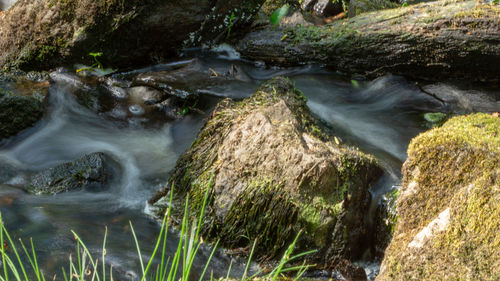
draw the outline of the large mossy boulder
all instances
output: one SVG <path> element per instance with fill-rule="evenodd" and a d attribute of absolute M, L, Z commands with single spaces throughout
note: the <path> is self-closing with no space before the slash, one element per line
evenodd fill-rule
<path fill-rule="evenodd" d="M 319 249 L 314 259 L 318 266 L 334 266 L 342 259 L 357 258 L 360 254 L 366 234 L 365 218 L 370 202 L 369 186 L 380 176 L 381 171 L 373 157 L 364 154 L 355 148 L 339 144 L 338 139 L 327 134 L 311 115 L 306 105 L 306 99 L 301 92 L 295 89 L 292 82 L 284 78 L 274 78 L 261 86 L 251 97 L 239 102 L 226 99 L 220 103 L 190 148 L 179 160 L 170 181 L 181 204 L 189 192 L 194 213 L 198 212 L 208 188 L 209 199 L 203 228 L 205 236 L 220 240 L 226 248 L 250 248 L 252 242 L 257 238 L 256 251 L 260 257 L 275 257 L 287 246 L 299 231 L 303 229 L 299 249 Z M 167 192 L 162 191 L 149 202 L 160 208 L 158 214 L 162 214 Z"/>
<path fill-rule="evenodd" d="M 398 218 L 393 239 L 386 251 L 378 280 L 500 280 L 500 118 L 485 114 L 474 114 L 452 118 L 441 127 L 433 129 L 416 137 L 411 143 L 408 150 L 408 158 L 403 167 L 403 185 L 397 201 Z"/>
<path fill-rule="evenodd" d="M 95 64 L 89 53 L 103 53 L 99 59 L 105 66 L 120 67 L 128 67 L 147 64 L 176 54 L 182 47 L 217 42 L 225 38 L 230 28 L 232 35 L 248 25 L 264 0 L 220 0 L 216 1 L 208 0 L 104 0 L 100 1 L 90 0 L 19 0 L 7 11 L 0 15 L 0 67 L 27 69 L 46 69 L 65 64 L 82 63 Z"/>
<path fill-rule="evenodd" d="M 69 162 L 64 163 L 40 172 L 30 177 L 27 184 L 27 191 L 31 193 L 39 195 L 44 194 L 56 194 L 69 191 L 82 190 L 80 189 L 97 190 L 102 189 L 106 183 L 111 181 L 113 174 L 113 163 L 111 159 L 103 153 L 93 153 L 83 156 L 82 158 Z"/>

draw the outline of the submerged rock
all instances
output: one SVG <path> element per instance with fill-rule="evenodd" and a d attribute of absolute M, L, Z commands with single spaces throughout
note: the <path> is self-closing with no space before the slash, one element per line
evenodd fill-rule
<path fill-rule="evenodd" d="M 500 280 L 500 234 L 500 118 L 486 114 L 474 114 L 455 117 L 446 122 L 442 127 L 433 129 L 414 138 L 410 144 L 408 151 L 408 158 L 403 167 L 403 184 L 397 200 L 398 218 L 395 229 L 394 237 L 385 253 L 378 280 L 462 280 Z"/>
<path fill-rule="evenodd" d="M 298 248 L 320 250 L 312 259 L 320 265 L 331 267 L 346 259 L 357 258 L 360 254 L 362 242 L 366 235 L 364 220 L 370 201 L 369 186 L 382 173 L 373 157 L 364 154 L 354 148 L 338 144 L 334 137 L 327 134 L 317 123 L 308 110 L 305 97 L 286 78 L 275 78 L 262 85 L 254 95 L 238 103 L 227 99 L 219 104 L 191 147 L 179 160 L 170 181 L 175 186 L 176 196 L 182 202 L 182 198 L 189 192 L 194 215 L 200 209 L 205 192 L 210 192 L 203 230 L 206 237 L 220 239 L 224 246 L 233 249 L 243 247 L 250 248 L 253 241 L 257 238 L 256 253 L 261 257 L 276 257 L 291 241 L 299 231 L 303 230 Z M 158 214 L 162 214 L 166 197 L 165 190 L 160 192 L 149 202 L 159 208 Z"/>
<path fill-rule="evenodd" d="M 98 189 L 103 187 L 111 178 L 110 159 L 103 153 L 93 153 L 71 162 L 67 162 L 43 171 L 30 177 L 28 181 L 27 188 L 28 192 L 35 194 L 55 194 L 70 191 L 84 189 Z"/>
<path fill-rule="evenodd" d="M 13 136 L 21 131 L 34 125 L 38 121 L 40 120 L 43 115 L 44 111 L 41 100 L 31 95 L 22 95 L 12 91 L 0 88 L 0 140 Z"/>
<path fill-rule="evenodd" d="M 0 184 L 4 184 L 10 179 L 17 175 L 17 171 L 18 172 L 15 166 L 1 158 L 0 159 Z"/>

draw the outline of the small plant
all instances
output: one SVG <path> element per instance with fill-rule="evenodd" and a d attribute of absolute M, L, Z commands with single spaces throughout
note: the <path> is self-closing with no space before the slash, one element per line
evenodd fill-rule
<path fill-rule="evenodd" d="M 229 38 L 230 36 L 231 30 L 234 23 L 234 21 L 236 18 L 235 13 L 234 15 L 234 11 L 229 18 L 228 28 L 228 32 L 226 38 Z"/>
<path fill-rule="evenodd" d="M 439 126 L 443 124 L 446 120 L 447 119 L 447 115 L 445 113 L 437 112 L 435 113 L 425 113 L 423 116 L 426 121 L 430 123 L 432 127 Z"/>
<path fill-rule="evenodd" d="M 90 52 L 88 56 L 92 56 L 95 62 L 93 65 L 89 66 L 81 65 L 77 65 L 77 67 L 76 72 L 79 73 L 83 71 L 88 71 L 93 75 L 100 76 L 104 76 L 112 73 L 116 71 L 115 69 L 108 68 L 104 68 L 102 64 L 99 60 L 98 58 L 103 56 L 103 52 Z"/>
<path fill-rule="evenodd" d="M 173 190 L 170 194 L 170 204 L 163 218 L 161 228 L 152 253 L 147 263 L 144 262 L 141 250 L 133 225 L 129 222 L 132 234 L 137 250 L 141 272 L 140 281 L 186 281 L 190 280 L 190 275 L 195 258 L 203 242 L 200 233 L 201 226 L 207 202 L 209 189 L 207 189 L 199 216 L 196 221 L 189 221 L 189 196 L 186 197 L 183 220 L 180 229 L 178 245 L 173 257 L 167 257 L 167 240 L 173 197 Z M 3 265 L 0 271 L 0 281 L 6 281 L 10 280 L 21 281 L 33 280 L 40 281 L 46 281 L 46 276 L 38 264 L 34 243 L 30 239 L 31 253 L 20 239 L 20 246 L 26 257 L 27 263 L 23 262 L 18 247 L 9 234 L 0 215 L 0 245 L 4 245 L 0 249 L 1 261 Z M 76 252 L 76 259 L 70 254 L 68 269 L 62 268 L 62 275 L 65 281 L 113 281 L 113 269 L 111 265 L 108 274 L 106 268 L 106 252 L 107 230 L 106 228 L 102 248 L 101 263 L 98 258 L 94 258 L 89 250 L 79 236 L 73 230 L 72 232 L 77 243 Z M 299 234 L 285 252 L 277 267 L 267 275 L 262 276 L 260 271 L 251 276 L 247 277 L 248 271 L 257 242 L 254 243 L 241 281 L 247 281 L 259 276 L 266 280 L 274 281 L 285 273 L 292 271 L 298 272 L 293 280 L 298 280 L 310 266 L 303 264 L 299 266 L 284 267 L 290 262 L 316 251 L 311 251 L 292 256 L 291 255 L 300 234 Z M 199 280 L 203 280 L 209 265 L 218 246 L 218 241 L 214 246 L 204 268 Z M 232 262 L 226 275 L 229 279 Z M 159 261 L 154 269 L 153 261 Z M 31 269 L 25 267 L 26 263 L 30 265 Z M 53 280 L 57 279 L 54 274 Z M 14 252 L 9 255 L 9 251 Z"/>
<path fill-rule="evenodd" d="M 95 68 L 97 66 L 98 69 L 102 69 L 103 67 L 101 63 L 98 59 L 98 57 L 100 57 L 104 54 L 101 52 L 96 52 L 98 53 L 90 52 L 89 55 L 93 57 L 95 62 L 96 63 L 91 66 L 91 67 Z"/>
<path fill-rule="evenodd" d="M 286 4 L 279 8 L 273 12 L 273 13 L 270 17 L 270 21 L 274 26 L 275 30 L 282 19 L 284 17 L 288 14 L 290 6 L 291 5 Z"/>

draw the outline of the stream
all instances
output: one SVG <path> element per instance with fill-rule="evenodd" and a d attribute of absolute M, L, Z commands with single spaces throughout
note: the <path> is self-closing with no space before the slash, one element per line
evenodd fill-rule
<path fill-rule="evenodd" d="M 0 212 L 11 235 L 24 241 L 33 238 L 41 266 L 47 274 L 57 274 L 56 280 L 61 280 L 61 266 L 67 266 L 68 256 L 75 253 L 76 244 L 70 229 L 78 233 L 91 252 L 100 255 L 105 228 L 108 227 L 107 264 L 113 267 L 116 280 L 137 280 L 140 270 L 135 247 L 129 225 L 130 220 L 137 234 L 143 254 L 152 252 L 160 227 L 145 211 L 146 202 L 166 181 L 178 158 L 189 146 L 217 102 L 226 97 L 241 99 L 250 96 L 262 82 L 274 76 L 283 75 L 290 77 L 307 98 L 310 110 L 335 132 L 343 142 L 355 145 L 378 158 L 386 173 L 371 190 L 375 199 L 401 182 L 400 169 L 406 157 L 406 149 L 411 138 L 430 127 L 422 115 L 427 112 L 437 112 L 443 109 L 441 103 L 420 91 L 414 84 L 401 77 L 387 76 L 371 81 L 354 81 L 316 66 L 306 66 L 295 68 L 270 68 L 258 63 L 245 62 L 227 52 L 226 55 L 200 55 L 196 62 L 196 71 L 203 73 L 225 73 L 235 65 L 245 78 L 228 79 L 215 83 L 192 81 L 189 88 L 204 97 L 203 112 L 191 113 L 177 120 L 168 120 L 144 110 L 137 110 L 141 105 L 129 100 L 111 100 L 97 112 L 78 103 L 74 93 L 87 85 L 66 78 L 79 79 L 74 74 L 61 75 L 51 82 L 48 100 L 48 111 L 42 121 L 0 146 L 0 160 L 16 168 L 16 173 L 0 186 Z M 20 188 L 26 176 L 64 162 L 71 161 L 93 152 L 105 152 L 119 164 L 118 176 L 104 190 L 68 192 L 54 196 L 36 196 L 27 194 Z M 112 75 L 118 80 L 141 74 L 176 69 L 177 65 L 190 64 L 190 59 Z M 208 272 L 213 271 L 215 277 L 225 276 L 232 258 L 220 251 L 213 259 Z M 202 249 L 193 273 L 199 275 L 211 250 L 207 247 Z M 245 264 L 235 259 L 232 269 L 233 277 L 241 277 Z M 172 231 L 168 246 L 173 254 L 177 245 L 176 231 Z M 367 268 L 372 279 L 377 272 L 372 266 Z"/>

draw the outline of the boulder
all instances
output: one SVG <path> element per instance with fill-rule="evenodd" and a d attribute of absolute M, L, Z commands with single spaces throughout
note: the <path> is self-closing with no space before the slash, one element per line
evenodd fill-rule
<path fill-rule="evenodd" d="M 103 53 L 97 59 L 106 66 L 127 67 L 147 64 L 174 55 L 185 46 L 198 46 L 224 40 L 230 28 L 234 34 L 243 29 L 252 21 L 253 15 L 258 11 L 263 0 L 248 1 L 238 0 L 188 0 L 172 1 L 150 0 L 106 0 L 102 1 L 86 0 L 19 0 L 7 11 L 0 16 L 0 67 L 7 68 L 34 69 L 46 69 L 66 64 L 83 63 L 94 64 L 95 60 L 89 53 Z"/>
<path fill-rule="evenodd" d="M 385 253 L 378 280 L 500 280 L 500 234 L 500 119 L 497 114 L 491 115 L 482 113 L 455 117 L 446 122 L 442 127 L 433 129 L 418 136 L 411 141 L 408 151 L 408 158 L 403 166 L 403 184 L 397 200 L 398 219 L 395 228 L 394 237 Z"/>
<path fill-rule="evenodd" d="M 190 194 L 193 213 L 199 212 L 205 192 L 210 192 L 203 228 L 204 237 L 220 240 L 225 247 L 232 249 L 242 248 L 249 250 L 253 241 L 257 238 L 256 253 L 262 258 L 276 257 L 291 241 L 299 231 L 303 231 L 298 248 L 320 250 L 312 259 L 320 266 L 333 267 L 341 261 L 349 260 L 361 256 L 361 245 L 367 234 L 364 218 L 369 207 L 370 199 L 368 188 L 380 175 L 381 171 L 374 158 L 365 154 L 354 148 L 341 144 L 338 139 L 328 134 L 311 115 L 306 105 L 306 99 L 287 78 L 278 77 L 266 82 L 250 97 L 237 103 L 227 99 L 219 104 L 191 147 L 181 156 L 171 177 L 170 184 L 175 187 L 175 196 L 181 203 L 186 194 Z M 158 214 L 162 214 L 169 196 L 167 187 L 149 201 L 158 208 Z M 182 216 L 182 209 L 176 213 Z"/>
<path fill-rule="evenodd" d="M 33 175 L 28 180 L 27 187 L 27 191 L 34 194 L 55 194 L 70 191 L 85 189 L 101 189 L 111 178 L 111 160 L 103 153 L 92 153 L 74 161 L 64 163 Z"/>
<path fill-rule="evenodd" d="M 38 96 L 36 90 L 34 90 L 26 95 L 23 95 L 15 90 L 11 90 L 0 87 L 0 141 L 5 138 L 7 138 L 15 135 L 21 131 L 34 125 L 43 116 L 44 110 L 42 103 L 43 96 Z"/>

